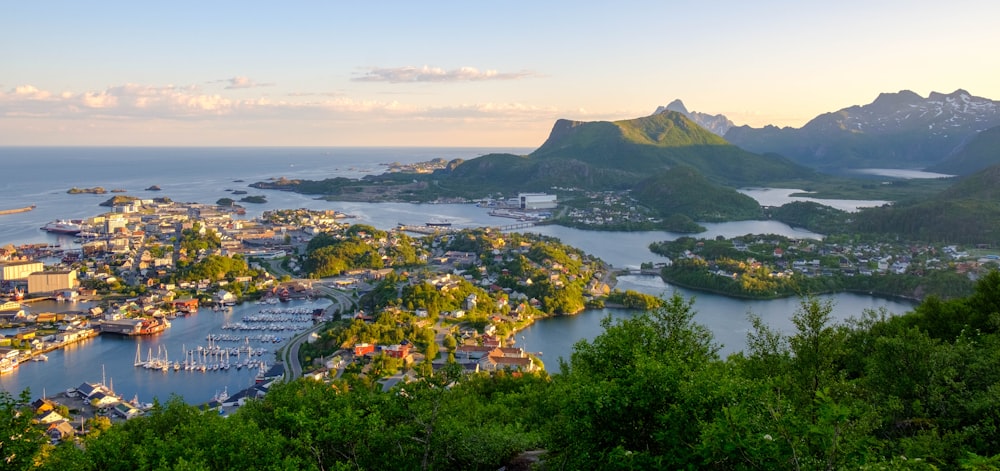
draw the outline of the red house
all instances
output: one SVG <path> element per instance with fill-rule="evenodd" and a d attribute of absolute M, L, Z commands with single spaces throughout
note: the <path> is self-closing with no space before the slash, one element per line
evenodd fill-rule
<path fill-rule="evenodd" d="M 375 349 L 374 345 L 367 343 L 361 343 L 355 345 L 354 350 L 354 356 L 363 356 L 369 353 L 374 353 Z"/>
<path fill-rule="evenodd" d="M 391 357 L 396 358 L 404 358 L 408 355 L 411 348 L 411 344 L 402 345 L 398 344 L 396 345 L 392 345 L 384 348 L 383 351 Z"/>

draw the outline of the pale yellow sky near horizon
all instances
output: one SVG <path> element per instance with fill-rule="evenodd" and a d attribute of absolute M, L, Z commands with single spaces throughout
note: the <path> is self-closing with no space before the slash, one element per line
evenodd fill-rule
<path fill-rule="evenodd" d="M 311 4 L 295 6 L 207 4 L 185 1 L 151 5 L 112 1 L 97 6 L 66 1 L 9 4 L 0 24 L 0 145 L 489 146 L 536 147 L 543 142 L 556 119 L 615 120 L 641 117 L 679 97 L 691 111 L 725 115 L 737 124 L 799 127 L 819 114 L 873 101 L 881 93 L 909 89 L 925 97 L 933 91 L 948 93 L 960 88 L 982 97 L 1000 100 L 1000 56 L 986 52 L 1000 41 L 1000 30 L 982 22 L 1000 14 L 1000 3 L 958 0 L 947 7 L 925 1 L 844 2 L 817 4 L 772 0 L 752 3 L 722 0 L 711 5 L 677 2 L 627 1 L 609 5 L 583 5 L 567 1 L 490 4 L 419 4 L 389 1 L 379 6 Z"/>

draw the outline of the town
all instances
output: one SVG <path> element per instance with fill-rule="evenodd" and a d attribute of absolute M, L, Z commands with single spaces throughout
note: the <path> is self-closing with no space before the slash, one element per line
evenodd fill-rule
<path fill-rule="evenodd" d="M 171 361 L 136 350 L 136 367 L 181 370 L 260 366 L 257 382 L 244 391 L 216 396 L 206 406 L 229 410 L 265 393 L 272 381 L 306 376 L 323 382 L 378 382 L 384 389 L 453 364 L 467 372 L 513 371 L 530 372 L 545 369 L 539 355 L 514 344 L 515 333 L 541 317 L 574 314 L 591 305 L 600 305 L 613 293 L 614 275 L 602 261 L 550 238 L 483 228 L 458 230 L 445 225 L 424 227 L 416 237 L 399 227 L 385 231 L 352 222 L 350 214 L 302 209 L 268 211 L 253 220 L 239 219 L 233 207 L 175 202 L 159 199 L 115 199 L 109 212 L 86 219 L 53 223 L 42 229 L 73 235 L 80 248 L 29 246 L 0 248 L 0 281 L 8 299 L 0 304 L 0 324 L 17 332 L 0 339 L 0 374 L 10 373 L 29 361 L 45 361 L 47 353 L 99 335 L 152 336 L 170 328 L 172 320 L 204 309 L 225 310 L 238 303 L 276 304 L 295 299 L 329 298 L 335 302 L 308 317 L 292 320 L 295 331 L 283 338 L 271 333 L 266 340 L 291 339 L 275 354 L 273 369 L 263 360 L 247 363 L 253 350 L 226 349 L 225 358 L 205 359 L 208 349 L 183 353 L 184 360 Z M 68 391 L 33 401 L 38 422 L 57 441 L 109 421 L 126 420 L 140 415 L 150 405 L 120 397 L 103 381 L 73 385 Z M 25 307 L 39 300 L 88 301 L 93 308 L 39 313 Z M 550 209 L 555 197 L 527 195 L 521 203 L 529 202 Z M 237 329 L 257 329 L 248 318 Z M 217 341 L 228 340 L 224 335 L 209 335 Z M 231 337 L 250 339 L 245 332 Z"/>
<path fill-rule="evenodd" d="M 851 290 L 917 299 L 932 295 L 944 298 L 960 297 L 971 293 L 974 281 L 1000 266 L 1000 255 L 990 246 L 963 248 L 956 245 L 855 240 L 845 236 L 828 237 L 824 240 L 794 239 L 776 235 L 750 235 L 735 238 L 699 239 L 688 237 L 652 244 L 651 251 L 669 258 L 671 263 L 660 271 L 664 279 L 675 284 L 743 297 L 764 298 L 800 295 L 804 292 L 817 293 Z"/>

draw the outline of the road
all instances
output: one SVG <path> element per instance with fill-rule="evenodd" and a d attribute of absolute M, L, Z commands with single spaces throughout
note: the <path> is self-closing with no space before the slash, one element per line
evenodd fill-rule
<path fill-rule="evenodd" d="M 302 366 L 298 360 L 301 344 L 309 340 L 312 333 L 321 331 L 326 324 L 325 322 L 320 322 L 308 330 L 297 335 L 282 348 L 279 358 L 286 364 L 284 375 L 285 381 L 292 381 L 302 376 Z M 291 281 L 307 283 L 311 285 L 314 292 L 318 296 L 322 296 L 331 299 L 331 305 L 327 307 L 324 313 L 324 318 L 329 319 L 336 313 L 344 314 L 350 312 L 355 304 L 351 295 L 343 291 L 309 279 L 294 279 Z M 292 275 L 284 270 L 277 263 L 267 262 L 268 270 L 276 276 Z"/>

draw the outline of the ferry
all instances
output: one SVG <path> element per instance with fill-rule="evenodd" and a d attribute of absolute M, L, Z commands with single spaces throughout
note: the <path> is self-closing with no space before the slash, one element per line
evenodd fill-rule
<path fill-rule="evenodd" d="M 444 219 L 437 219 L 429 221 L 424 224 L 429 227 L 452 227 L 452 222 L 448 220 Z"/>
<path fill-rule="evenodd" d="M 76 221 L 62 220 L 59 220 L 48 223 L 39 229 L 49 232 L 63 234 L 76 235 L 83 231 L 81 223 Z"/>

